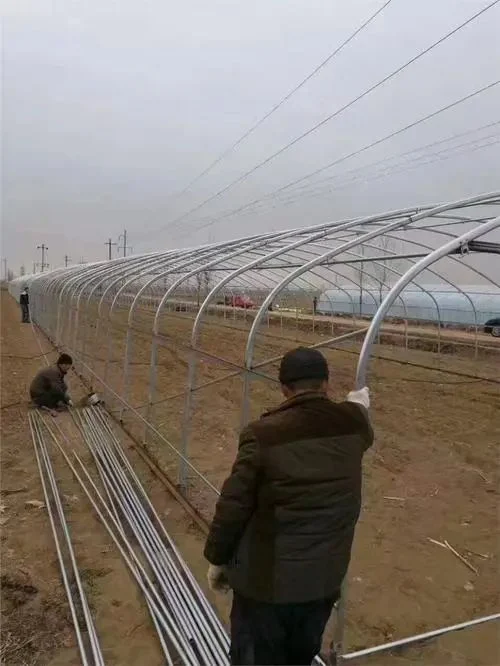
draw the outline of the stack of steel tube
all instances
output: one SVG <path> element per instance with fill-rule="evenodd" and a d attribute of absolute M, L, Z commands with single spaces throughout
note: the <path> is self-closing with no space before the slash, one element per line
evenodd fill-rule
<path fill-rule="evenodd" d="M 75 456 L 87 479 L 87 484 L 81 478 L 79 483 L 92 486 L 95 503 L 97 497 L 107 517 L 101 513 L 101 518 L 126 557 L 130 569 L 141 585 L 168 664 L 181 663 L 189 666 L 222 665 L 229 663 L 229 640 L 224 629 L 201 589 L 169 536 L 125 454 L 106 413 L 100 406 L 71 412 L 91 452 L 104 488 L 107 500 L 102 497 L 81 460 Z"/>
<path fill-rule="evenodd" d="M 43 421 L 39 413 L 32 411 L 29 415 L 29 421 L 35 453 L 47 510 L 55 544 L 63 581 L 67 595 L 79 650 L 83 666 L 104 666 L 104 660 L 97 634 L 78 568 L 54 472 L 45 440 L 46 432 Z"/>

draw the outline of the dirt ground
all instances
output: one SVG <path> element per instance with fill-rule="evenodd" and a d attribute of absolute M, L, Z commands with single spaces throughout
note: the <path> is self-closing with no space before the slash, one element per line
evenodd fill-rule
<path fill-rule="evenodd" d="M 376 351 L 394 359 L 433 366 L 431 370 L 377 360 L 371 363 L 370 376 L 376 444 L 366 458 L 364 504 L 354 549 L 347 616 L 347 648 L 353 650 L 492 613 L 499 609 L 498 572 L 498 443 L 500 439 L 500 392 L 498 384 L 468 380 L 439 372 L 438 368 L 490 377 L 498 376 L 495 356 L 475 360 L 454 355 L 443 357 L 414 349 L 402 355 L 400 350 L 382 344 Z M 3 635 L 15 644 L 5 664 L 37 663 L 67 666 L 78 662 L 46 512 L 26 507 L 26 500 L 40 499 L 41 491 L 26 418 L 26 403 L 8 408 L 9 404 L 25 399 L 27 383 L 41 361 L 20 359 L 8 355 L 34 356 L 40 352 L 30 327 L 20 327 L 16 305 L 2 292 L 2 573 L 3 613 Z M 98 633 L 102 637 L 107 664 L 161 664 L 157 643 L 135 586 L 61 461 L 54 457 L 56 472 L 69 499 L 67 509 L 74 530 L 79 567 L 90 570 L 89 596 L 96 612 Z M 197 384 L 226 378 L 194 393 L 187 454 L 214 486 L 220 486 L 234 457 L 241 405 L 241 375 L 230 376 L 232 363 L 241 363 L 246 332 L 217 324 L 204 326 L 197 346 L 204 352 L 197 364 Z M 165 439 L 148 435 L 147 448 L 173 479 L 178 473 L 178 461 L 166 441 L 179 448 L 182 442 L 184 398 L 183 393 L 190 356 L 185 344 L 192 322 L 187 317 L 171 316 L 163 322 L 154 408 L 150 416 Z M 491 666 L 500 662 L 498 627 L 493 624 L 456 633 L 404 654 L 366 660 L 375 666 L 419 663 L 428 666 Z M 131 461 L 198 579 L 203 583 L 202 536 L 132 450 Z M 118 392 L 123 391 L 124 330 L 118 317 L 112 330 L 102 326 L 96 339 L 86 334 L 94 355 L 104 360 L 109 345 L 112 360 L 107 371 L 107 383 Z M 148 402 L 150 341 L 140 333 L 141 321 L 133 338 L 127 398 L 134 407 Z M 335 398 L 341 398 L 352 385 L 359 346 L 351 342 L 327 353 L 333 371 L 332 384 Z M 255 378 L 249 387 L 251 417 L 280 400 L 276 383 Z M 256 360 L 278 356 L 298 339 L 295 331 L 287 340 L 258 335 Z M 216 498 L 191 474 L 190 500 L 209 516 Z M 477 576 L 451 553 L 428 540 L 448 541 L 478 569 Z M 123 421 L 139 440 L 144 436 L 144 425 L 127 411 Z M 321 338 L 300 330 L 300 340 L 313 343 Z M 228 600 L 216 601 L 223 618 L 227 620 Z M 94 371 L 103 376 L 105 361 L 96 361 Z M 120 407 L 108 392 L 106 397 L 112 410 Z M 33 652 L 33 662 L 20 660 L 26 650 Z M 272 377 L 276 366 L 272 364 L 262 370 Z M 72 391 L 78 390 L 78 381 L 72 378 Z"/>
<path fill-rule="evenodd" d="M 43 496 L 27 418 L 27 391 L 31 377 L 41 366 L 40 351 L 30 325 L 21 325 L 17 305 L 2 291 L 1 351 L 2 355 L 1 401 L 2 405 L 1 478 L 1 584 L 2 642 L 0 663 L 4 666 L 76 666 L 80 661 L 47 513 L 43 507 L 30 506 L 29 502 L 43 502 Z M 52 458 L 79 567 L 93 613 L 106 664 L 118 666 L 160 666 L 164 659 L 140 593 L 109 536 L 98 520 L 61 456 L 52 451 Z M 129 448 L 130 459 L 156 507 L 200 582 L 204 585 L 205 567 L 202 556 L 203 538 L 182 510 L 136 454 Z M 56 417 L 76 450 L 90 463 L 89 455 L 76 433 L 69 414 Z M 78 398 L 84 390 L 74 378 L 71 385 L 73 396 Z M 49 359 L 55 359 L 47 343 L 43 343 L 43 351 L 49 351 Z"/>

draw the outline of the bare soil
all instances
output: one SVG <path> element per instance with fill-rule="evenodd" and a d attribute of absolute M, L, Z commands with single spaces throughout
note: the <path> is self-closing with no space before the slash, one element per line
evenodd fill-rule
<path fill-rule="evenodd" d="M 349 588 L 347 649 L 354 650 L 495 612 L 499 606 L 498 479 L 498 443 L 500 439 L 500 386 L 441 373 L 439 369 L 497 378 L 496 359 L 454 354 L 439 357 L 428 352 L 379 345 L 375 351 L 402 363 L 372 360 L 370 374 L 376 444 L 366 458 L 364 505 L 354 549 Z M 3 527 L 2 532 L 3 572 L 8 576 L 3 595 L 3 635 L 13 644 L 6 664 L 78 664 L 71 626 L 45 510 L 27 509 L 25 500 L 42 498 L 29 432 L 25 403 L 2 410 L 2 481 Z M 80 567 L 90 571 L 89 597 L 96 612 L 97 629 L 105 648 L 106 664 L 161 664 L 159 649 L 138 591 L 61 460 L 54 456 L 55 471 L 67 497 L 79 497 L 67 505 Z M 234 364 L 241 365 L 247 332 L 244 320 L 232 324 L 215 315 L 203 328 L 198 342 L 197 383 L 221 381 L 194 392 L 186 454 L 216 488 L 222 483 L 234 458 L 240 419 L 242 378 Z M 158 362 L 157 387 L 150 416 L 163 438 L 148 433 L 146 448 L 174 480 L 179 472 L 178 458 L 169 446 L 182 447 L 184 397 L 190 354 L 187 344 L 192 326 L 191 317 L 170 315 L 162 320 Z M 427 666 L 491 666 L 500 662 L 498 627 L 493 624 L 456 633 L 399 655 L 369 659 L 374 666 L 421 663 Z M 41 359 L 11 359 L 6 354 L 30 356 L 40 352 L 30 327 L 20 325 L 16 305 L 2 292 L 2 405 L 26 400 L 26 388 Z M 197 578 L 204 583 L 203 536 L 131 449 L 130 459 Z M 105 322 L 84 332 L 87 347 L 98 360 L 91 366 L 96 374 L 104 377 L 108 347 L 111 361 L 106 370 L 106 383 L 120 395 L 124 389 L 125 316 L 120 312 L 109 329 Z M 130 404 L 147 414 L 151 344 L 151 316 L 142 312 L 134 325 L 126 394 Z M 332 369 L 333 395 L 340 400 L 352 386 L 359 344 L 350 342 L 327 352 Z M 298 341 L 317 342 L 327 333 L 298 330 L 276 335 L 271 326 L 258 335 L 255 358 L 258 362 L 279 355 Z M 280 401 L 275 375 L 276 363 L 261 367 L 268 379 L 255 377 L 250 386 L 250 417 Z M 189 498 L 208 518 L 213 510 L 215 495 L 190 472 Z M 144 424 L 130 411 L 123 412 L 123 421 L 139 441 L 145 436 Z M 87 369 L 88 377 L 118 416 L 122 405 Z M 477 576 L 451 553 L 428 540 L 448 541 L 478 569 Z M 34 638 L 31 661 L 21 662 L 19 645 Z M 216 600 L 222 618 L 227 619 L 229 599 Z M 404 361 L 431 366 L 432 370 L 404 365 Z M 53 613 L 47 631 L 41 617 Z M 72 379 L 72 391 L 78 391 L 79 381 Z"/>
<path fill-rule="evenodd" d="M 27 390 L 32 377 L 44 362 L 30 325 L 20 325 L 17 305 L 2 291 L 1 353 L 2 358 L 1 527 L 1 554 L 2 558 L 1 591 L 2 644 L 0 662 L 6 666 L 74 666 L 80 662 L 65 591 L 62 582 L 52 534 L 44 505 L 30 506 L 29 501 L 43 502 L 43 495 L 28 423 Z M 79 568 L 94 617 L 106 664 L 118 666 L 161 666 L 164 659 L 141 594 L 126 568 L 110 537 L 94 515 L 92 508 L 60 455 L 52 450 L 52 458 Z M 202 556 L 202 535 L 197 531 L 181 509 L 132 449 L 128 449 L 130 459 L 172 536 L 176 539 L 193 571 L 204 585 L 205 567 Z M 60 414 L 57 419 L 75 450 L 90 464 L 90 457 L 75 430 L 69 414 Z M 73 377 L 70 381 L 73 397 L 83 396 L 83 388 Z M 43 351 L 49 351 L 49 359 L 55 359 L 47 343 L 43 343 Z M 126 446 L 131 443 L 123 436 Z"/>

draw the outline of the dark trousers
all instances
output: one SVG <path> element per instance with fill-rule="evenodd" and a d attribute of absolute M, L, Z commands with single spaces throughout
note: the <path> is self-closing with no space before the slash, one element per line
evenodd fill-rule
<path fill-rule="evenodd" d="M 25 304 L 21 304 L 22 316 L 22 323 L 30 323 L 29 305 Z"/>
<path fill-rule="evenodd" d="M 64 393 L 56 389 L 52 389 L 44 392 L 44 393 L 36 395 L 31 394 L 31 398 L 34 404 L 39 407 L 46 407 L 51 409 L 55 409 L 60 403 L 66 404 L 66 397 Z"/>
<path fill-rule="evenodd" d="M 231 615 L 231 665 L 236 666 L 309 666 L 320 651 L 324 630 L 337 597 L 304 603 L 292 604 L 270 604 L 254 601 L 234 593 Z"/>

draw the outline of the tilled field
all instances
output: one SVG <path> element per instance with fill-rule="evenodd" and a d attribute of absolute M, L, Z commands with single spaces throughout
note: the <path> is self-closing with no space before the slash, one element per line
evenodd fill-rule
<path fill-rule="evenodd" d="M 438 368 L 483 376 L 495 377 L 495 361 L 490 356 L 476 361 L 456 355 L 437 356 L 416 349 L 402 355 L 401 349 L 381 345 L 376 352 L 392 358 L 432 366 L 432 370 L 374 359 L 370 372 L 376 442 L 365 463 L 365 498 L 352 561 L 348 611 L 348 648 L 356 649 L 494 612 L 499 607 L 497 519 L 498 499 L 498 442 L 500 438 L 500 386 L 442 373 Z M 2 498 L 4 569 L 16 582 L 38 589 L 34 596 L 43 599 L 55 593 L 61 629 L 37 663 L 71 664 L 75 654 L 45 512 L 26 508 L 26 499 L 40 499 L 40 489 L 27 426 L 26 405 L 3 409 L 3 489 L 20 490 Z M 220 486 L 234 456 L 240 417 L 242 379 L 231 364 L 241 364 L 247 332 L 215 322 L 204 327 L 198 345 L 205 353 L 197 365 L 197 384 L 226 378 L 194 393 L 188 456 L 213 485 Z M 156 663 L 155 641 L 134 586 L 111 548 L 104 559 L 96 540 L 83 535 L 99 533 L 99 526 L 87 522 L 92 514 L 82 498 L 68 509 L 82 523 L 78 546 L 90 569 L 108 566 L 121 573 L 94 576 L 99 593 L 90 592 L 97 609 L 97 631 L 106 635 L 110 663 Z M 163 322 L 153 420 L 164 437 L 177 448 L 180 444 L 189 353 L 187 343 L 192 321 L 184 316 L 168 316 Z M 494 625 L 448 636 L 425 648 L 416 648 L 402 656 L 373 658 L 365 663 L 489 666 L 497 662 L 499 644 Z M 167 524 L 199 578 L 203 577 L 202 538 L 136 456 L 132 459 L 160 511 L 168 511 Z M 106 380 L 120 394 L 124 388 L 122 366 L 126 335 L 119 316 L 112 330 L 102 326 L 98 339 L 86 345 L 93 355 L 104 360 L 109 345 L 112 357 Z M 148 402 L 150 336 L 133 335 L 128 397 L 131 405 L 140 407 Z M 3 293 L 2 353 L 29 356 L 39 353 L 29 326 L 21 329 L 14 303 Z M 24 398 L 27 382 L 40 361 L 3 358 L 2 395 L 5 404 Z M 350 343 L 327 353 L 332 369 L 332 385 L 335 398 L 341 398 L 352 386 L 359 345 Z M 321 337 L 302 331 L 279 339 L 271 330 L 257 338 L 256 361 L 280 354 L 299 340 L 312 343 Z M 280 401 L 276 383 L 270 380 L 253 379 L 250 389 L 251 416 Z M 165 442 L 149 434 L 147 448 L 163 468 L 175 479 L 179 463 Z M 209 516 L 215 497 L 191 473 L 190 500 Z M 18 626 L 28 626 L 22 614 L 32 599 L 10 607 L 3 624 L 14 637 Z M 478 569 L 477 576 L 450 552 L 428 540 L 448 541 Z M 144 436 L 144 426 L 129 412 L 124 412 L 124 423 L 139 440 Z M 126 645 L 152 650 L 151 657 L 134 661 Z M 113 574 L 128 584 L 114 583 L 106 589 L 105 581 Z M 111 603 L 118 589 L 124 597 L 116 607 Z M 103 360 L 93 367 L 102 376 L 105 365 Z M 121 407 L 107 394 L 111 409 Z M 262 370 L 273 377 L 275 364 Z M 65 471 L 60 460 L 57 470 L 64 480 Z M 54 657 L 42 659 L 51 649 Z M 228 602 L 221 602 L 223 616 Z M 9 581 L 3 595 L 8 599 Z M 145 314 L 144 330 L 150 324 Z"/>

